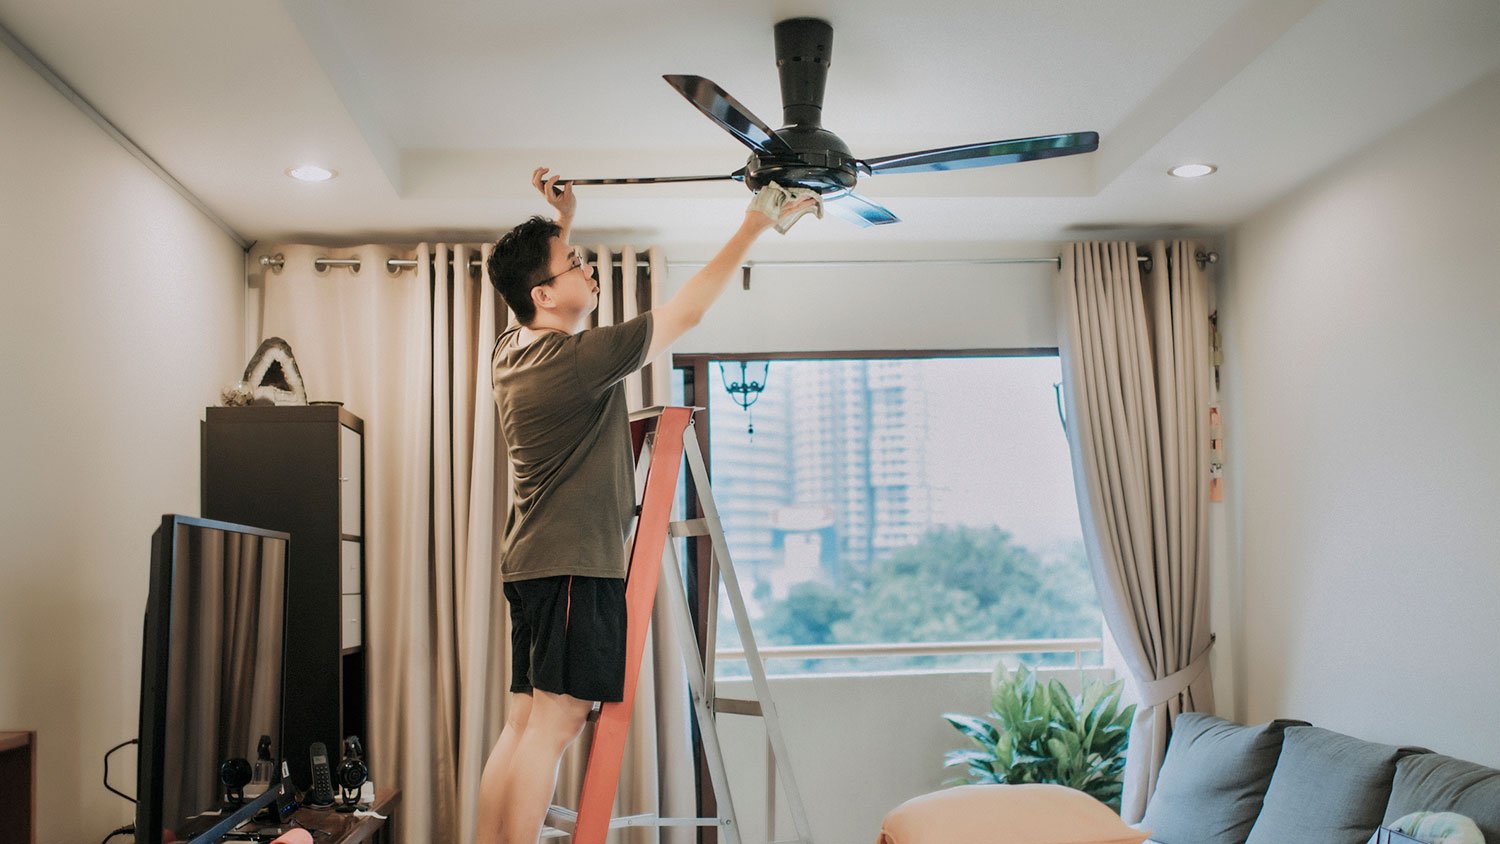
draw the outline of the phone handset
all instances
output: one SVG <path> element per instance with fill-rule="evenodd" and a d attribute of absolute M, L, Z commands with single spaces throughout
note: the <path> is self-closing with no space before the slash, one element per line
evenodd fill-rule
<path fill-rule="evenodd" d="M 310 748 L 312 775 L 312 791 L 309 803 L 313 805 L 325 806 L 334 804 L 334 793 L 329 758 L 325 745 L 321 742 L 313 742 Z"/>

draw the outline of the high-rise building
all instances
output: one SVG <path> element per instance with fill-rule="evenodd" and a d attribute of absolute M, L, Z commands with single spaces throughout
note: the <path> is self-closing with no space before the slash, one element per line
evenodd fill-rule
<path fill-rule="evenodd" d="M 929 433 L 924 362 L 904 360 L 874 360 L 866 363 L 871 425 L 869 455 L 873 519 L 870 544 L 872 559 L 895 549 L 915 544 L 933 524 L 933 512 L 927 467 L 927 449 Z"/>
<path fill-rule="evenodd" d="M 927 402 L 922 362 L 906 360 L 849 360 L 801 363 L 789 368 L 797 420 L 792 437 L 794 503 L 803 506 L 826 506 L 834 510 L 837 550 L 830 573 L 835 583 L 847 572 L 867 569 L 871 561 L 890 550 L 915 543 L 932 525 L 933 515 L 926 474 Z"/>
<path fill-rule="evenodd" d="M 747 435 L 747 414 L 733 404 L 720 381 L 717 361 L 710 368 L 715 379 L 711 428 L 715 494 L 742 585 L 754 605 L 781 598 L 795 582 L 818 580 L 837 586 L 853 573 L 865 571 L 881 554 L 915 543 L 935 522 L 926 466 L 929 429 L 924 362 L 904 360 L 773 361 L 753 413 L 755 434 Z M 737 364 L 730 364 L 730 380 L 738 380 Z"/>

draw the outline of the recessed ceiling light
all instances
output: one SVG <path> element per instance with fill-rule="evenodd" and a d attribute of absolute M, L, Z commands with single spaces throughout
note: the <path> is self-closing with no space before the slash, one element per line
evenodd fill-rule
<path fill-rule="evenodd" d="M 1217 168 L 1215 165 L 1198 163 L 1180 165 L 1172 168 L 1168 171 L 1169 175 L 1184 178 L 1193 178 L 1205 176 L 1216 172 Z"/>
<path fill-rule="evenodd" d="M 335 171 L 311 164 L 290 168 L 285 171 L 288 176 L 305 182 L 317 182 L 326 181 L 333 178 L 337 175 Z"/>

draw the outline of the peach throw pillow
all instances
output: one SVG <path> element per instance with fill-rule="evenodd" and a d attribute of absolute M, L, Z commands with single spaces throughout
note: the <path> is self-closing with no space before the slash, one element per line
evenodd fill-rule
<path fill-rule="evenodd" d="M 896 807 L 885 817 L 877 844 L 1064 844 L 1142 844 L 1150 834 L 1127 825 L 1112 810 L 1085 793 L 1059 785 L 1027 784 L 1023 785 L 967 785 L 919 796 Z"/>

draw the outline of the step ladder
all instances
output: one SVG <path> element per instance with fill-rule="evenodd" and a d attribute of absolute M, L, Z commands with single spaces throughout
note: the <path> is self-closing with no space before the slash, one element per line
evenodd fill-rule
<path fill-rule="evenodd" d="M 734 809 L 716 726 L 717 713 L 762 716 L 769 744 L 768 834 L 774 834 L 776 779 L 780 777 L 797 837 L 771 844 L 812 844 L 806 815 L 790 764 L 785 742 L 711 492 L 706 465 L 698 445 L 691 407 L 655 407 L 631 413 L 632 435 L 637 459 L 635 481 L 639 509 L 630 550 L 626 592 L 628 619 L 624 700 L 600 705 L 577 812 L 555 805 L 549 809 L 541 838 L 573 837 L 573 844 L 604 844 L 609 829 L 640 826 L 716 828 L 722 844 L 743 844 Z M 693 715 L 697 723 L 717 809 L 716 817 L 665 818 L 653 813 L 611 818 L 653 606 L 659 587 L 668 607 L 686 671 Z M 751 673 L 756 700 L 727 700 L 715 696 L 713 675 L 714 631 L 719 580 L 723 582 Z M 708 536 L 713 551 L 709 567 L 706 662 L 698 647 L 681 568 L 671 538 Z M 671 522 L 680 469 L 685 458 L 702 518 Z"/>

